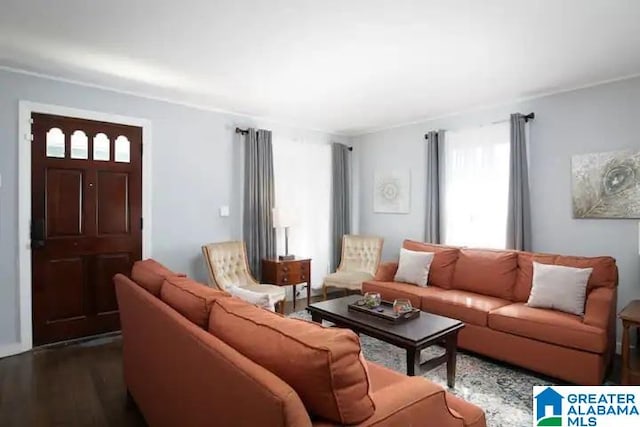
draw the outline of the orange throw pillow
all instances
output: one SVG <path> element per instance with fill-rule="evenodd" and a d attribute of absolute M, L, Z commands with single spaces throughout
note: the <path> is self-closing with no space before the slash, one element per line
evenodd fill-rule
<path fill-rule="evenodd" d="M 375 406 L 370 394 L 370 384 L 366 366 L 362 358 L 359 339 L 352 331 L 338 328 L 326 328 L 321 325 L 301 320 L 287 318 L 232 298 L 223 298 L 214 302 L 209 321 L 209 331 L 247 357 L 272 372 L 293 387 L 310 413 L 339 424 L 354 424 L 362 422 L 374 414 Z"/>
<path fill-rule="evenodd" d="M 192 322 L 203 328 L 207 327 L 212 304 L 216 299 L 231 296 L 228 293 L 214 289 L 185 277 L 172 276 L 167 278 L 162 285 L 160 295 L 160 299 L 177 311 Z"/>
<path fill-rule="evenodd" d="M 131 274 L 131 279 L 155 296 L 159 297 L 162 285 L 166 277 L 174 276 L 178 275 L 153 259 L 146 259 L 134 263 Z"/>
<path fill-rule="evenodd" d="M 446 289 L 452 289 L 452 279 L 459 254 L 459 248 L 449 246 L 425 243 L 409 240 L 403 241 L 403 248 L 414 251 L 433 252 L 434 257 L 430 266 L 428 281 L 428 285 L 431 285 Z"/>

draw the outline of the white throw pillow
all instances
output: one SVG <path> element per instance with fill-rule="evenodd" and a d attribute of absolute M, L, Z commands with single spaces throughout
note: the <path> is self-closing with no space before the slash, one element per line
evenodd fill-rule
<path fill-rule="evenodd" d="M 531 293 L 527 303 L 529 307 L 547 308 L 582 316 L 584 316 L 587 283 L 594 268 L 578 268 L 554 265 L 550 265 L 533 262 L 533 276 Z"/>
<path fill-rule="evenodd" d="M 268 295 L 263 293 L 259 293 L 236 286 L 232 285 L 227 287 L 225 290 L 231 294 L 232 296 L 236 296 L 244 301 L 272 311 L 274 311 L 274 307 L 270 304 Z"/>
<path fill-rule="evenodd" d="M 401 247 L 398 268 L 393 281 L 415 284 L 422 287 L 427 286 L 427 284 L 430 266 L 434 256 L 434 252 L 413 251 L 402 248 Z"/>

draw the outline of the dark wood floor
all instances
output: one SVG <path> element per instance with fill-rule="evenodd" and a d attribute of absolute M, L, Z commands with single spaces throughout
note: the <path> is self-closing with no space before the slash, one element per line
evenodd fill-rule
<path fill-rule="evenodd" d="M 36 427 L 133 426 L 145 426 L 144 420 L 137 411 L 126 404 L 126 395 L 121 363 L 121 341 L 119 336 L 37 350 L 0 360 L 0 427 L 13 427 L 32 426 Z"/>

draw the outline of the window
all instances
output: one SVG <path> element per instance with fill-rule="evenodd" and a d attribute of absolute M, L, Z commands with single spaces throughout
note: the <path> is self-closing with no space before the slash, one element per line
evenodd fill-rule
<path fill-rule="evenodd" d="M 65 136 L 61 129 L 53 127 L 49 130 L 46 135 L 46 157 L 65 158 Z"/>
<path fill-rule="evenodd" d="M 86 134 L 81 130 L 75 130 L 71 136 L 71 159 L 88 159 L 88 138 Z"/>
<path fill-rule="evenodd" d="M 510 152 L 509 123 L 505 122 L 477 128 L 446 132 L 441 162 L 443 169 L 441 177 L 441 193 L 443 198 L 441 208 L 443 243 L 451 245 L 505 249 L 507 224 Z"/>
<path fill-rule="evenodd" d="M 130 163 L 130 142 L 127 137 L 121 135 L 116 138 L 115 143 L 115 162 L 119 162 Z"/>
<path fill-rule="evenodd" d="M 93 160 L 102 161 L 110 161 L 110 141 L 106 134 L 102 133 L 98 133 L 93 140 Z"/>
<path fill-rule="evenodd" d="M 283 213 L 294 219 L 289 231 L 289 252 L 298 256 L 312 257 L 311 280 L 314 287 L 320 286 L 324 277 L 328 272 L 330 260 L 331 159 L 331 146 L 327 144 L 297 141 L 274 133 L 273 146 L 273 154 L 276 207 Z M 278 230 L 278 253 L 284 254 L 284 236 L 282 230 Z"/>

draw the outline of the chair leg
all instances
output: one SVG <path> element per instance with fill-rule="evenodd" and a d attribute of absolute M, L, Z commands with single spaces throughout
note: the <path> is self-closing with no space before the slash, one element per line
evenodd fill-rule
<path fill-rule="evenodd" d="M 278 313 L 283 314 L 284 316 L 284 312 L 285 300 L 282 300 L 278 302 Z"/>
<path fill-rule="evenodd" d="M 323 289 L 323 300 L 326 300 L 327 298 L 327 288 L 323 283 L 322 291 Z"/>

